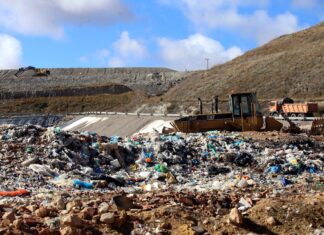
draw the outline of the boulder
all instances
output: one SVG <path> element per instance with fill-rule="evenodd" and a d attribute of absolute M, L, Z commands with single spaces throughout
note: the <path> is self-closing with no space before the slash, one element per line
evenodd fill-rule
<path fill-rule="evenodd" d="M 14 211 L 9 211 L 11 212 L 6 212 L 2 217 L 3 220 L 9 220 L 11 222 L 15 220 L 15 215 Z"/>
<path fill-rule="evenodd" d="M 105 213 L 109 211 L 109 204 L 105 202 L 101 203 L 99 206 L 98 213 L 101 214 Z"/>
<path fill-rule="evenodd" d="M 100 218 L 100 222 L 104 223 L 105 224 L 110 224 L 114 223 L 115 219 L 115 217 L 114 213 L 105 213 L 101 215 Z"/>
<path fill-rule="evenodd" d="M 79 228 L 83 226 L 83 222 L 82 219 L 79 218 L 79 216 L 72 214 L 71 214 L 64 216 L 61 220 L 61 225 L 69 226 L 75 228 L 73 227 L 77 227 Z"/>
<path fill-rule="evenodd" d="M 229 217 L 230 222 L 235 225 L 239 226 L 242 225 L 244 221 L 243 222 L 243 217 L 237 208 L 233 208 L 230 212 Z"/>

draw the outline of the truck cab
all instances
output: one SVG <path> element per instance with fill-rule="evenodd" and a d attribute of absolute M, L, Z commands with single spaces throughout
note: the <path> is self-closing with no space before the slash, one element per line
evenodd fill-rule
<path fill-rule="evenodd" d="M 279 116 L 279 113 L 281 109 L 281 107 L 278 103 L 278 100 L 274 100 L 276 101 L 271 101 L 269 104 L 269 111 L 271 116 Z"/>

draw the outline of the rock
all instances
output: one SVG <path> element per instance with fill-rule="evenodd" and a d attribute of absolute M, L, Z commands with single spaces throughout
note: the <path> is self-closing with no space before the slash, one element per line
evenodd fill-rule
<path fill-rule="evenodd" d="M 230 222 L 233 223 L 233 224 L 238 226 L 243 224 L 243 218 L 241 214 L 237 208 L 233 208 L 230 212 L 229 217 Z"/>
<path fill-rule="evenodd" d="M 70 202 L 69 201 L 66 205 L 66 209 L 67 211 L 71 211 L 73 208 L 77 208 L 79 209 L 82 205 L 82 204 L 81 200 L 75 199 L 77 200 L 74 200 Z"/>
<path fill-rule="evenodd" d="M 83 219 L 91 219 L 96 212 L 96 209 L 91 207 L 87 207 L 83 209 L 80 213 L 80 217 Z"/>
<path fill-rule="evenodd" d="M 43 228 L 39 233 L 39 235 L 50 235 L 51 233 L 50 229 L 48 228 Z"/>
<path fill-rule="evenodd" d="M 209 223 L 209 219 L 205 219 L 202 223 L 205 225 Z"/>
<path fill-rule="evenodd" d="M 98 207 L 98 206 L 101 202 L 101 201 L 97 199 L 98 200 L 91 200 L 84 202 L 84 205 L 90 207 Z"/>
<path fill-rule="evenodd" d="M 3 220 L 9 220 L 11 222 L 15 220 L 15 212 L 13 211 L 9 211 L 11 212 L 6 212 L 2 217 Z"/>
<path fill-rule="evenodd" d="M 96 215 L 94 216 L 93 216 L 91 221 L 93 221 L 91 222 L 97 224 L 98 223 L 100 219 L 100 215 Z"/>
<path fill-rule="evenodd" d="M 108 184 L 107 183 L 105 180 L 99 180 L 94 182 L 97 189 L 98 188 L 106 188 Z"/>
<path fill-rule="evenodd" d="M 271 216 L 266 219 L 266 223 L 271 226 L 277 225 L 277 222 L 275 218 Z"/>
<path fill-rule="evenodd" d="M 118 195 L 120 196 L 115 196 L 114 195 L 113 200 L 118 209 L 123 210 L 128 210 L 134 208 L 134 205 L 132 200 L 125 195 Z"/>
<path fill-rule="evenodd" d="M 165 222 L 161 224 L 160 228 L 163 229 L 169 230 L 172 229 L 172 225 L 170 223 L 166 222 Z"/>
<path fill-rule="evenodd" d="M 33 216 L 29 214 L 23 214 L 22 217 L 24 219 L 31 219 Z"/>
<path fill-rule="evenodd" d="M 0 227 L 6 227 L 10 226 L 11 222 L 11 221 L 7 219 L 2 219 L 4 220 L 0 220 Z"/>
<path fill-rule="evenodd" d="M 101 214 L 105 213 L 109 211 L 109 204 L 105 202 L 101 203 L 99 206 L 98 213 Z"/>
<path fill-rule="evenodd" d="M 197 219 L 193 216 L 194 215 L 188 214 L 184 216 L 184 219 L 189 220 L 191 223 L 192 224 L 196 225 L 197 223 Z"/>
<path fill-rule="evenodd" d="M 37 206 L 35 205 L 30 205 L 26 207 L 30 212 L 35 212 L 37 210 Z"/>
<path fill-rule="evenodd" d="M 48 209 L 44 207 L 41 207 L 35 211 L 35 215 L 38 217 L 43 218 L 48 216 L 49 215 L 49 211 Z"/>
<path fill-rule="evenodd" d="M 128 216 L 126 211 L 122 211 L 118 217 L 115 217 L 115 220 L 114 225 L 118 226 L 119 227 L 123 226 L 126 223 Z"/>
<path fill-rule="evenodd" d="M 100 222 L 107 224 L 111 224 L 114 223 L 115 219 L 114 213 L 105 213 L 101 215 L 100 218 Z"/>
<path fill-rule="evenodd" d="M 21 219 L 17 219 L 13 222 L 13 226 L 17 229 L 19 230 L 21 227 L 23 223 L 23 220 Z"/>
<path fill-rule="evenodd" d="M 193 198 L 185 197 L 181 197 L 179 200 L 180 202 L 187 206 L 193 206 L 195 203 Z"/>
<path fill-rule="evenodd" d="M 66 205 L 64 201 L 63 197 L 59 196 L 60 197 L 56 197 L 53 201 L 52 203 L 53 207 L 57 209 L 58 210 L 62 210 L 66 209 Z"/>
<path fill-rule="evenodd" d="M 61 225 L 63 225 L 73 227 L 82 227 L 83 225 L 83 221 L 78 216 L 73 214 L 71 214 L 64 216 L 61 220 Z"/>
<path fill-rule="evenodd" d="M 315 229 L 313 232 L 314 235 L 323 235 L 324 233 L 324 229 L 322 228 L 318 228 L 320 229 Z"/>
<path fill-rule="evenodd" d="M 81 231 L 78 229 L 71 227 L 63 227 L 65 228 L 61 228 L 60 231 L 60 235 L 76 235 L 81 234 Z"/>
<path fill-rule="evenodd" d="M 54 231 L 58 229 L 60 225 L 60 218 L 58 217 L 54 217 L 56 218 L 46 218 L 44 222 L 44 225 L 50 229 L 50 231 Z"/>
<path fill-rule="evenodd" d="M 67 211 L 71 211 L 74 206 L 75 205 L 71 202 L 68 202 L 66 205 L 66 209 Z"/>
<path fill-rule="evenodd" d="M 193 230 L 195 235 L 199 235 L 205 233 L 206 230 L 202 227 L 200 226 L 193 226 L 192 229 Z"/>
<path fill-rule="evenodd" d="M 34 217 L 28 217 L 30 218 L 25 218 L 24 220 L 24 224 L 25 224 L 30 227 L 33 227 L 38 225 L 39 223 L 39 219 L 38 219 Z"/>

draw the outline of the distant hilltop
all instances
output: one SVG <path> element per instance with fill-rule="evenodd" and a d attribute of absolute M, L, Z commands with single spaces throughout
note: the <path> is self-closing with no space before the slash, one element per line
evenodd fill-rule
<path fill-rule="evenodd" d="M 161 95 L 185 77 L 186 73 L 164 68 L 59 68 L 49 69 L 45 68 L 40 69 L 30 66 L 19 70 L 0 70 L 0 90 L 4 98 L 19 98 L 45 96 L 58 96 L 66 95 L 65 89 L 68 94 L 73 94 L 73 90 L 77 92 L 82 91 L 90 91 L 89 95 L 93 94 L 90 88 L 92 87 L 100 93 L 104 93 L 106 89 L 101 89 L 97 87 L 107 87 L 113 84 L 115 88 L 121 85 L 129 89 L 116 89 L 116 94 L 123 90 L 127 91 L 132 90 L 142 92 L 149 96 Z M 114 93 L 114 89 L 108 89 L 109 93 Z"/>
<path fill-rule="evenodd" d="M 169 90 L 164 96 L 164 100 L 194 100 L 198 97 L 205 99 L 211 99 L 214 95 L 224 97 L 233 92 L 241 92 L 252 91 L 257 92 L 258 97 L 264 99 L 270 99 L 288 97 L 305 100 L 324 100 L 324 21 L 316 26 L 303 30 L 299 32 L 279 37 L 260 47 L 247 52 L 241 56 L 224 64 L 212 67 L 209 71 L 199 71 L 191 73 L 185 80 L 175 87 Z"/>

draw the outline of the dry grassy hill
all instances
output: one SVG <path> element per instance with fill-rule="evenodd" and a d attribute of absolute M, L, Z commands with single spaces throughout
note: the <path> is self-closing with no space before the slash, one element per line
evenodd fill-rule
<path fill-rule="evenodd" d="M 198 71 L 190 73 L 172 71 L 167 69 L 155 68 L 90 69 L 51 69 L 51 75 L 45 79 L 24 75 L 17 78 L 13 76 L 16 71 L 0 71 L 0 91 L 9 93 L 26 92 L 26 98 L 16 99 L 0 99 L 0 113 L 11 113 L 15 112 L 30 113 L 40 112 L 53 113 L 71 111 L 136 111 L 178 112 L 184 110 L 188 112 L 194 111 L 198 96 L 204 100 L 210 100 L 215 95 L 220 96 L 222 112 L 227 105 L 224 101 L 228 93 L 237 92 L 255 91 L 265 108 L 268 100 L 287 96 L 299 100 L 324 100 L 324 22 L 318 25 L 294 34 L 282 36 L 229 62 L 214 67 L 207 71 Z M 112 83 L 125 85 L 135 90 L 121 94 L 107 94 L 100 92 L 94 95 L 85 91 L 93 87 L 102 86 Z M 47 95 L 40 97 L 36 91 L 63 88 L 86 88 L 83 93 L 78 96 L 67 97 L 62 94 L 55 96 L 47 97 Z M 159 97 L 147 98 L 148 93 L 160 94 L 166 91 L 166 93 Z M 32 96 L 27 92 L 33 92 Z"/>
<path fill-rule="evenodd" d="M 186 79 L 170 90 L 163 96 L 163 100 L 196 100 L 198 96 L 208 100 L 215 95 L 225 98 L 226 95 L 232 92 L 255 91 L 260 99 L 270 99 L 283 97 L 287 96 L 301 100 L 319 100 L 324 99 L 324 21 L 322 23 L 308 29 L 292 34 L 282 36 L 256 49 L 249 51 L 243 55 L 227 63 L 216 66 L 207 71 L 198 71 L 191 74 Z"/>

